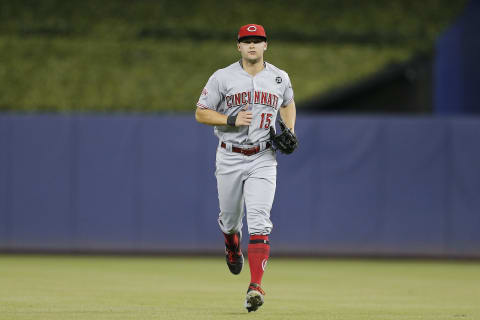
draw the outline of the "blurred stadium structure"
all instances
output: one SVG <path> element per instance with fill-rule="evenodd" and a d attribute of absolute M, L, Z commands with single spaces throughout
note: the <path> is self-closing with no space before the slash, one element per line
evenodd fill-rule
<path fill-rule="evenodd" d="M 480 148 L 480 119 L 471 115 L 479 114 L 480 40 L 476 33 L 480 25 L 480 1 L 363 1 L 360 7 L 356 1 L 245 1 L 237 3 L 210 1 L 40 1 L 1 1 L 0 5 L 0 115 L 0 251 L 45 250 L 68 252 L 88 251 L 201 253 L 221 251 L 222 244 L 215 220 L 218 209 L 213 172 L 216 142 L 209 128 L 194 123 L 193 108 L 207 77 L 215 70 L 238 58 L 234 45 L 237 26 L 254 21 L 265 25 L 270 39 L 269 61 L 286 69 L 292 78 L 300 114 L 296 128 L 302 142 L 299 151 L 290 157 L 280 157 L 277 197 L 288 201 L 276 201 L 273 214 L 272 252 L 280 253 L 406 256 L 480 257 Z M 433 113 L 458 115 L 450 118 L 431 117 Z M 364 113 L 360 116 L 346 116 L 339 113 Z"/>

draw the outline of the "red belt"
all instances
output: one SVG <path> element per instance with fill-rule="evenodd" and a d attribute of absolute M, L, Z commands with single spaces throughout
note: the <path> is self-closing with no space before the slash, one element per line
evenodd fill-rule
<path fill-rule="evenodd" d="M 251 148 L 241 148 L 232 146 L 232 152 L 240 153 L 246 155 L 246 156 L 250 156 L 262 151 L 260 146 L 259 145 Z M 267 141 L 265 150 L 266 149 L 270 148 L 271 144 L 272 143 L 268 142 Z M 226 145 L 223 141 L 221 144 L 221 147 L 226 149 Z"/>

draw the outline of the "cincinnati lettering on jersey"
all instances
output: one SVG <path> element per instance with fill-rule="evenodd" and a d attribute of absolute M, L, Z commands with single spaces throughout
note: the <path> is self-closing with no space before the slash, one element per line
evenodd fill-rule
<path fill-rule="evenodd" d="M 248 92 L 242 92 L 227 96 L 226 97 L 226 103 L 228 108 L 246 105 L 247 103 L 254 104 L 259 104 L 272 107 L 277 110 L 279 97 L 274 94 L 266 92 L 258 91 L 254 91 L 252 96 L 252 92 Z"/>

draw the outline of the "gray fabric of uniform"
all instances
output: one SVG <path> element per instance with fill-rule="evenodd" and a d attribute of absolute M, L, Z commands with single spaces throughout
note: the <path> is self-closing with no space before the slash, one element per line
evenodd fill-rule
<path fill-rule="evenodd" d="M 241 230 L 244 213 L 244 206 L 245 204 L 247 215 L 248 234 L 270 234 L 273 226 L 270 217 L 270 212 L 274 197 L 276 185 L 276 170 L 277 162 L 274 150 L 268 149 L 251 156 L 246 156 L 242 154 L 227 151 L 226 149 L 219 147 L 217 151 L 216 164 L 216 172 L 220 209 L 219 220 L 219 226 L 224 233 L 230 234 Z"/>
<path fill-rule="evenodd" d="M 279 108 L 288 105 L 293 99 L 293 91 L 288 73 L 266 62 L 265 68 L 254 76 L 247 73 L 241 66 L 238 61 L 229 66 L 216 71 L 209 79 L 197 103 L 197 107 L 214 110 L 225 115 L 237 115 L 246 105 L 252 113 L 253 119 L 250 126 L 233 127 L 227 126 L 215 126 L 215 135 L 222 141 L 237 144 L 247 144 L 251 145 L 270 140 L 269 130 L 265 127 L 267 119 L 264 118 L 262 128 L 262 114 L 272 114 L 268 124 L 274 125 Z"/>

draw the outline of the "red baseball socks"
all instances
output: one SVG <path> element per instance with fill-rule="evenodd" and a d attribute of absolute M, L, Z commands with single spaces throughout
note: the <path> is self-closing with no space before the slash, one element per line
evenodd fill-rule
<path fill-rule="evenodd" d="M 248 247 L 248 259 L 250 268 L 251 278 L 251 283 L 255 283 L 260 285 L 266 266 L 270 251 L 270 247 L 268 237 L 268 235 L 251 235 Z"/>

